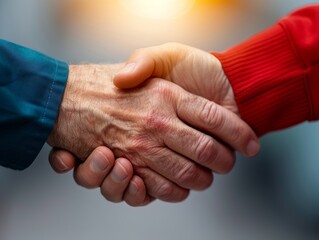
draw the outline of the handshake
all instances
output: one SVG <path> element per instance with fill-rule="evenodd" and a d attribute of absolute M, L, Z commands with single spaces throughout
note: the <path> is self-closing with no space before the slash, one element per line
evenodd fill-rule
<path fill-rule="evenodd" d="M 69 77 L 54 129 L 48 139 L 48 143 L 54 148 L 50 154 L 50 162 L 53 168 L 60 173 L 75 169 L 74 176 L 77 183 L 88 188 L 101 188 L 102 195 L 107 199 L 114 202 L 124 201 L 131 206 L 143 206 L 156 199 L 171 202 L 183 201 L 188 195 L 190 190 L 203 190 L 209 187 L 213 180 L 213 173 L 227 173 L 233 168 L 235 161 L 235 149 L 247 157 L 254 156 L 259 150 L 260 146 L 256 134 L 240 117 L 232 88 L 219 60 L 212 54 L 177 43 L 168 43 L 160 46 L 136 50 L 126 64 L 102 65 L 70 65 L 69 70 Z"/>

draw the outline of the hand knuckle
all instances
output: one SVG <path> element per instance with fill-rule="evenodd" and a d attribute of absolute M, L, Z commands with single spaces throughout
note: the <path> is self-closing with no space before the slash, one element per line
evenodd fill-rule
<path fill-rule="evenodd" d="M 253 135 L 249 129 L 249 127 L 244 125 L 245 124 L 240 124 L 234 128 L 232 132 L 232 142 L 238 145 L 243 145 L 251 139 Z"/>
<path fill-rule="evenodd" d="M 190 162 L 189 162 L 183 166 L 183 167 L 179 172 L 177 176 L 177 177 L 181 183 L 181 184 L 186 185 L 192 185 L 196 180 L 199 176 L 198 169 L 194 163 Z"/>
<path fill-rule="evenodd" d="M 208 125 L 210 129 L 220 129 L 223 125 L 225 120 L 218 107 L 218 105 L 208 101 L 206 101 L 203 105 L 199 114 L 199 119 L 200 117 L 201 121 L 205 123 L 205 125 Z"/>
<path fill-rule="evenodd" d="M 231 138 L 233 143 L 238 143 L 242 141 L 242 140 L 246 138 L 247 134 L 248 135 L 245 127 L 243 126 L 238 126 L 234 127 L 232 132 L 231 134 Z"/>
<path fill-rule="evenodd" d="M 208 166 L 212 165 L 218 154 L 217 149 L 216 143 L 215 143 L 214 139 L 211 138 L 207 136 L 204 136 L 198 143 L 195 152 L 198 163 L 205 166 Z"/>
<path fill-rule="evenodd" d="M 167 183 L 161 184 L 156 191 L 159 199 L 166 201 L 164 200 L 167 200 L 168 201 L 173 199 L 174 195 L 174 187 L 172 183 L 168 182 Z"/>
<path fill-rule="evenodd" d="M 145 154 L 153 154 L 153 152 L 157 149 L 159 144 L 157 140 L 146 133 L 142 133 L 144 134 L 138 134 L 135 136 L 131 137 L 129 143 L 128 142 L 127 152 L 129 153 L 126 153 L 125 157 L 129 158 L 128 159 L 136 157 L 136 153 L 141 153 L 138 155 L 145 156 Z"/>

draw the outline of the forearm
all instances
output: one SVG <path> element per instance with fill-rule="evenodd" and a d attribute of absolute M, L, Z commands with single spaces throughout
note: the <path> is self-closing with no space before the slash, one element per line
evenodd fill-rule
<path fill-rule="evenodd" d="M 16 169 L 23 169 L 30 165 L 35 158 L 45 142 L 54 125 L 63 93 L 68 74 L 68 66 L 64 63 L 48 57 L 32 50 L 1 40 L 0 41 L 0 97 L 1 101 L 0 112 L 0 139 L 1 143 L 0 152 L 0 165 Z"/>
<path fill-rule="evenodd" d="M 225 72 L 230 81 L 235 94 L 236 101 L 242 118 L 248 122 L 259 135 L 273 131 L 289 127 L 308 120 L 310 121 L 319 119 L 319 63 L 319 5 L 300 10 L 281 20 L 276 25 L 227 51 L 216 55 L 222 63 Z"/>

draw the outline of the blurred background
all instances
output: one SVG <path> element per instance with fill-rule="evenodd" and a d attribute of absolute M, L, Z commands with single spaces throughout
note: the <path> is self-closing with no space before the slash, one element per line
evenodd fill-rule
<path fill-rule="evenodd" d="M 154 240 L 173 239 L 225 240 L 254 239 L 319 239 L 319 123 L 306 123 L 292 129 L 268 135 L 262 139 L 262 151 L 255 159 L 246 159 L 240 156 L 233 172 L 226 176 L 217 176 L 213 185 L 209 190 L 202 192 L 193 192 L 187 200 L 180 204 L 170 204 L 158 202 L 143 208 L 132 208 L 122 204 L 112 204 L 103 199 L 98 190 L 87 190 L 77 186 L 73 181 L 72 174 L 58 175 L 51 170 L 47 159 L 49 147 L 45 146 L 32 166 L 23 172 L 17 172 L 0 167 L 0 240 L 36 240 L 133 239 L 150 239 Z M 294 9 L 316 1 L 298 0 L 283 1 L 271 0 L 174 0 L 11 0 L 0 0 L 0 38 L 18 43 L 71 63 L 89 62 L 108 63 L 124 61 L 134 49 L 174 41 L 185 43 L 206 50 L 221 51 L 241 41 L 273 24 L 277 19 Z"/>

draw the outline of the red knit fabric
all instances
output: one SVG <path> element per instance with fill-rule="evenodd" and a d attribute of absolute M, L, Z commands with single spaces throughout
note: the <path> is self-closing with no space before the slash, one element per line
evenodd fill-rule
<path fill-rule="evenodd" d="M 269 132 L 289 127 L 307 120 L 319 120 L 319 5 L 314 5 L 297 11 L 281 20 L 278 24 L 238 45 L 222 53 L 214 53 L 221 62 L 225 72 L 233 88 L 237 104 L 242 118 L 255 130 L 258 135 L 262 135 Z"/>

